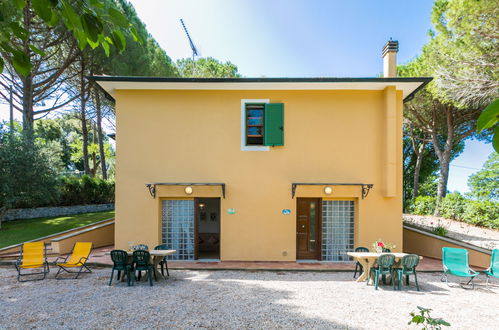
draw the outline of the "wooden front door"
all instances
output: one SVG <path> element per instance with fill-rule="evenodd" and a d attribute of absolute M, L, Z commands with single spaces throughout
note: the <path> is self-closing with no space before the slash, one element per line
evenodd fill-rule
<path fill-rule="evenodd" d="M 321 199 L 315 198 L 297 198 L 297 220 L 296 239 L 297 259 L 321 259 L 321 231 L 320 233 L 321 225 Z"/>

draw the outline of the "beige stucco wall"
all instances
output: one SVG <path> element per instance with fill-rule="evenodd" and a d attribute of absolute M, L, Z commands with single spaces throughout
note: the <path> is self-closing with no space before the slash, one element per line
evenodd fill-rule
<path fill-rule="evenodd" d="M 194 194 L 186 196 L 183 187 L 158 187 L 156 200 L 152 198 L 144 185 L 149 182 L 224 182 L 226 186 L 226 198 L 221 200 L 221 260 L 266 260 L 293 261 L 296 256 L 296 197 L 348 198 L 356 201 L 355 244 L 370 247 L 373 241 L 379 238 L 396 244 L 399 252 L 402 246 L 402 93 L 388 88 L 384 91 L 160 91 L 119 90 L 115 92 L 117 115 L 116 203 L 116 248 L 126 248 L 129 241 L 153 246 L 160 242 L 161 199 L 171 197 L 221 197 L 220 187 L 193 187 Z M 272 102 L 284 102 L 285 131 L 284 146 L 272 148 L 268 151 L 240 151 L 241 99 L 268 99 Z M 318 182 L 371 183 L 375 185 L 367 198 L 361 199 L 361 187 L 333 187 L 333 194 L 327 197 L 323 192 L 323 187 L 297 187 L 295 200 L 291 198 L 291 182 Z M 281 215 L 281 209 L 292 209 L 291 215 Z M 225 211 L 229 208 L 236 208 L 236 214 L 230 215 Z"/>
<path fill-rule="evenodd" d="M 452 243 L 448 241 L 420 233 L 413 230 L 404 228 L 403 230 L 404 248 L 404 252 L 413 253 L 424 256 L 442 260 L 442 247 L 465 248 L 463 246 Z M 470 265 L 482 268 L 488 268 L 491 260 L 491 255 L 487 253 L 481 252 L 476 249 L 466 248 L 468 252 L 469 263 Z"/>

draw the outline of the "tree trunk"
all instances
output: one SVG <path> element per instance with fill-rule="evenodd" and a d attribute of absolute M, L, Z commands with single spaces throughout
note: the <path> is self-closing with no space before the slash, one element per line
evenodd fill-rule
<path fill-rule="evenodd" d="M 85 67 L 84 62 L 83 55 L 82 53 L 81 60 L 81 74 L 80 78 L 81 88 L 81 113 L 82 137 L 83 141 L 82 142 L 83 159 L 84 169 L 84 173 L 87 175 L 91 174 L 89 165 L 88 142 L 88 130 L 86 116 L 86 109 L 85 76 Z"/>
<path fill-rule="evenodd" d="M 91 170 L 91 173 L 92 177 L 95 177 L 97 172 L 97 169 L 98 165 L 95 152 L 93 152 L 92 155 L 92 162 L 93 166 Z"/>
<path fill-rule="evenodd" d="M 33 78 L 31 72 L 25 77 L 20 76 L 22 83 L 22 96 L 23 130 L 26 136 L 30 138 L 33 137 L 34 116 L 33 109 Z M 32 14 L 30 10 L 31 4 L 29 0 L 23 11 L 23 28 L 28 31 L 32 30 L 31 29 L 31 24 Z M 30 42 L 30 38 L 23 41 L 23 52 L 31 58 L 31 51 L 29 47 Z"/>
<path fill-rule="evenodd" d="M 454 146 L 454 133 L 455 135 L 452 110 L 446 105 L 445 111 L 447 126 L 447 133 L 446 140 L 445 144 L 442 149 L 439 145 L 438 137 L 436 133 L 432 134 L 432 140 L 435 152 L 439 160 L 439 166 L 440 168 L 438 181 L 437 194 L 436 205 L 434 215 L 439 217 L 440 213 L 440 208 L 441 200 L 446 196 L 449 172 L 449 168 L 451 157 L 451 153 Z M 435 128 L 433 131 L 436 132 Z"/>
<path fill-rule="evenodd" d="M 415 150 L 416 158 L 417 156 L 416 161 L 414 173 L 413 190 L 413 199 L 414 199 L 418 196 L 420 172 L 422 164 L 424 150 L 426 143 L 422 142 L 417 150 Z"/>
<path fill-rule="evenodd" d="M 100 161 L 102 172 L 102 177 L 105 181 L 106 180 L 108 179 L 107 174 L 107 170 L 105 156 L 104 143 L 102 127 L 102 117 L 100 99 L 99 93 L 96 89 L 95 92 L 95 101 L 96 109 L 97 125 L 98 141 L 99 145 Z"/>
<path fill-rule="evenodd" d="M 8 207 L 2 206 L 0 208 L 0 230 L 2 227 L 2 223 L 4 219 L 6 213 L 8 209 L 6 208 Z"/>

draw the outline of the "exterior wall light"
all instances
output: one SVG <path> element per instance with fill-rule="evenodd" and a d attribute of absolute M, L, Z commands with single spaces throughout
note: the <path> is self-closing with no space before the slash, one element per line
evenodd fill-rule
<path fill-rule="evenodd" d="M 188 195 L 192 194 L 193 190 L 191 186 L 187 186 L 184 190 L 187 195 Z"/>
<path fill-rule="evenodd" d="M 329 187 L 325 187 L 324 189 L 324 193 L 328 195 L 330 195 L 332 192 L 332 188 L 328 186 Z"/>

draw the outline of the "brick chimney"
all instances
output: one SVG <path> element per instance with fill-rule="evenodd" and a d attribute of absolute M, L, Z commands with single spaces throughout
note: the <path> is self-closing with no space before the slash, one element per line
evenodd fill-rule
<path fill-rule="evenodd" d="M 383 62 L 383 77 L 387 78 L 388 77 L 396 77 L 397 73 L 396 69 L 397 63 L 396 57 L 398 50 L 398 41 L 395 41 L 391 39 L 384 45 L 382 52 Z"/>

